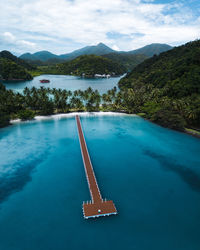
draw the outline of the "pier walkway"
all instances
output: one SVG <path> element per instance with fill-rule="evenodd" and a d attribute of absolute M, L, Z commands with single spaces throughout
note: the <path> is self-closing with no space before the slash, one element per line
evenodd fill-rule
<path fill-rule="evenodd" d="M 80 144 L 82 156 L 86 175 L 89 189 L 91 197 L 91 201 L 87 202 L 83 202 L 83 210 L 84 218 L 89 219 L 87 218 L 92 218 L 109 215 L 116 214 L 117 214 L 117 211 L 113 202 L 114 201 L 108 200 L 103 200 L 98 186 L 94 172 L 90 158 L 82 129 L 80 119 L 78 115 L 77 114 L 76 119 L 78 130 Z"/>

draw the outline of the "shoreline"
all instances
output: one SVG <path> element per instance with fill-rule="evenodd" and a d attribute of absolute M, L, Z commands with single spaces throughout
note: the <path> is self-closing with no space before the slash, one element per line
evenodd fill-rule
<path fill-rule="evenodd" d="M 35 116 L 34 119 L 24 121 L 20 119 L 16 119 L 10 120 L 10 124 L 22 123 L 36 121 L 53 120 L 58 120 L 66 118 L 74 117 L 77 115 L 84 117 L 95 116 L 135 116 L 139 117 L 138 115 L 134 114 L 129 114 L 121 112 L 105 112 L 102 111 L 98 112 L 79 112 L 63 113 L 50 115 L 44 116 Z"/>
<path fill-rule="evenodd" d="M 59 120 L 74 117 L 77 115 L 81 116 L 79 117 L 100 116 L 126 116 L 139 117 L 151 122 L 156 125 L 166 128 L 160 125 L 142 117 L 136 114 L 130 114 L 122 112 L 114 112 L 108 111 L 102 112 L 104 111 L 101 111 L 97 112 L 79 112 L 63 113 L 50 115 L 44 116 L 35 116 L 34 119 L 24 121 L 20 119 L 16 119 L 10 120 L 10 125 L 11 125 L 19 123 L 36 122 L 48 120 Z M 189 131 L 186 127 L 185 131 L 183 131 L 171 130 L 175 131 L 189 135 L 200 139 L 200 135 L 193 130 L 194 131 Z M 169 129 L 168 127 L 167 129 Z"/>

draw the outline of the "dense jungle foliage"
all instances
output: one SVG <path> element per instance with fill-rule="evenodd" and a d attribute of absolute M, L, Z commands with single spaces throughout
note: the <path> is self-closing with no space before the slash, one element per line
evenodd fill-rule
<path fill-rule="evenodd" d="M 123 65 L 124 68 L 125 66 L 126 72 L 132 71 L 131 70 L 134 68 L 139 64 L 143 62 L 144 60 L 148 58 L 147 56 L 140 54 L 132 54 L 124 52 L 125 53 L 110 53 L 102 56 L 109 59 L 119 64 Z"/>
<path fill-rule="evenodd" d="M 0 51 L 0 74 L 1 78 L 7 81 L 10 80 L 31 80 L 32 78 L 31 74 L 29 72 L 28 74 L 28 70 L 34 70 L 35 68 L 35 67 L 20 59 L 10 53 L 11 52 L 6 51 L 2 51 L 1 53 Z"/>
<path fill-rule="evenodd" d="M 126 68 L 120 64 L 109 59 L 105 58 L 101 56 L 91 55 L 82 55 L 84 56 L 80 56 L 75 59 L 68 62 L 66 62 L 62 64 L 57 64 L 57 67 L 56 65 L 58 71 L 64 74 L 70 74 L 82 76 L 80 75 L 84 74 L 87 76 L 93 77 L 96 74 L 101 74 L 120 75 L 126 72 Z"/>
<path fill-rule="evenodd" d="M 185 126 L 190 126 L 198 128 L 200 127 L 200 40 L 196 40 L 163 53 L 146 60 L 142 63 L 134 68 L 128 75 L 119 82 L 119 85 L 121 92 L 126 93 L 129 109 L 129 111 L 134 113 L 141 112 L 145 117 L 162 125 L 176 129 L 183 130 Z"/>

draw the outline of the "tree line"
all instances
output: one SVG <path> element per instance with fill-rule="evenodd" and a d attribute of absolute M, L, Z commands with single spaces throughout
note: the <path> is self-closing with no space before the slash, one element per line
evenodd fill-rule
<path fill-rule="evenodd" d="M 126 88 L 118 91 L 116 87 L 101 95 L 98 90 L 94 90 L 90 87 L 85 90 L 77 90 L 73 91 L 53 88 L 53 89 L 41 87 L 37 89 L 38 88 L 33 87 L 30 89 L 26 87 L 22 94 L 13 92 L 12 90 L 6 90 L 2 83 L 0 86 L 0 126 L 2 127 L 8 125 L 11 118 L 12 119 L 19 118 L 23 120 L 33 119 L 37 115 L 49 115 L 59 113 L 63 113 L 85 111 L 91 112 L 98 111 L 106 111 L 121 112 L 138 114 L 163 126 L 179 130 L 184 130 L 185 126 L 190 127 L 199 127 L 200 121 L 200 97 L 197 93 L 189 97 L 181 98 L 171 98 L 165 95 L 165 89 L 154 88 L 154 86 L 150 84 L 144 86 L 138 82 L 133 88 Z"/>

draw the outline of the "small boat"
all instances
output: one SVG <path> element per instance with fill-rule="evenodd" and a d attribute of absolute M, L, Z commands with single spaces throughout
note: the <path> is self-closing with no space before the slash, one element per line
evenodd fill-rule
<path fill-rule="evenodd" d="M 39 81 L 42 83 L 49 83 L 51 81 L 47 79 L 43 79 Z"/>

